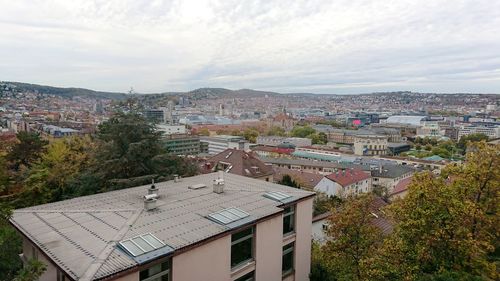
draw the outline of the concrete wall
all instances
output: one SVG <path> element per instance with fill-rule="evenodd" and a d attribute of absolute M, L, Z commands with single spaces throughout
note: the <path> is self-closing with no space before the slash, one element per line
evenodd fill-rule
<path fill-rule="evenodd" d="M 214 281 L 230 281 L 230 266 L 231 235 L 226 236 L 201 246 L 189 251 L 173 257 L 172 262 L 172 280 L 181 281 L 195 280 Z"/>
<path fill-rule="evenodd" d="M 325 177 L 314 187 L 315 192 L 316 191 L 322 192 L 330 196 L 339 195 L 341 192 L 342 187 L 340 185 L 333 181 Z"/>
<path fill-rule="evenodd" d="M 301 202 L 297 204 L 296 211 L 296 227 L 295 250 L 295 281 L 309 281 L 311 253 L 311 234 L 312 224 L 312 214 L 313 200 L 312 198 Z"/>
<path fill-rule="evenodd" d="M 40 281 L 52 281 L 57 280 L 57 267 L 53 264 L 40 252 L 35 248 L 34 248 L 32 243 L 27 239 L 23 237 L 23 251 L 24 257 L 28 260 L 35 258 L 43 263 L 47 266 L 46 270 L 42 275 L 39 280 Z"/>
<path fill-rule="evenodd" d="M 280 243 L 283 239 L 283 216 L 278 216 L 258 224 L 256 228 L 256 281 L 281 280 L 282 272 L 281 270 L 282 266 L 282 244 Z"/>
<path fill-rule="evenodd" d="M 323 224 L 327 223 L 327 221 L 328 220 L 324 219 L 312 223 L 312 239 L 320 243 L 324 243 L 326 240 L 327 235 L 323 229 Z"/>

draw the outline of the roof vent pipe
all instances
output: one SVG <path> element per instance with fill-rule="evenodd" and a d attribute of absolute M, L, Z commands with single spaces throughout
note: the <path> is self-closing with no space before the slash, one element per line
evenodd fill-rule
<path fill-rule="evenodd" d="M 213 189 L 214 193 L 220 194 L 224 192 L 224 185 L 225 183 L 223 177 L 224 172 L 223 171 L 219 171 L 218 173 L 218 177 L 215 181 L 214 179 Z"/>
<path fill-rule="evenodd" d="M 181 177 L 177 174 L 174 174 L 174 182 L 176 183 L 181 181 Z"/>
<path fill-rule="evenodd" d="M 152 184 L 148 189 L 148 195 L 153 195 L 151 194 L 158 195 L 158 191 L 159 189 L 155 186 L 154 181 L 154 179 L 152 179 Z"/>
<path fill-rule="evenodd" d="M 145 198 L 144 201 L 144 208 L 146 211 L 150 211 L 156 209 L 157 206 L 156 205 L 157 199 L 153 198 Z M 146 195 L 145 197 L 147 197 Z"/>

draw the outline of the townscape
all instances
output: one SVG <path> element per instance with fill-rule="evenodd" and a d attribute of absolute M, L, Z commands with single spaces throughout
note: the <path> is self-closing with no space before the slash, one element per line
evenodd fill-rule
<path fill-rule="evenodd" d="M 500 281 L 500 35 L 500 1 L 480 0 L 350 0 L 346 1 L 274 0 L 97 0 L 0 1 L 0 281 Z"/>
<path fill-rule="evenodd" d="M 108 93 L 4 82 L 0 86 L 1 162 L 3 172 L 0 176 L 2 202 L 19 209 L 14 211 L 9 223 L 23 238 L 4 245 L 12 256 L 2 267 L 6 279 L 18 270 L 20 262 L 15 260 L 22 240 L 23 259 L 28 262 L 31 258 L 47 262 L 26 267 L 31 275 L 40 272 L 42 280 L 92 280 L 140 275 L 187 280 L 203 280 L 204 270 L 194 272 L 183 267 L 212 252 L 227 251 L 228 256 L 205 266 L 221 266 L 211 280 L 223 280 L 228 274 L 237 280 L 252 280 L 272 276 L 271 280 L 335 280 L 339 278 L 380 280 L 414 278 L 419 274 L 437 274 L 424 268 L 411 272 L 377 271 L 381 256 L 369 255 L 370 251 L 383 251 L 391 237 L 405 230 L 401 213 L 407 208 L 427 208 L 410 202 L 418 200 L 418 192 L 428 192 L 429 200 L 444 200 L 450 194 L 436 194 L 428 190 L 444 184 L 448 189 L 467 180 L 459 170 L 475 168 L 489 179 L 485 184 L 491 197 L 474 203 L 486 213 L 498 207 L 498 171 L 500 128 L 499 96 L 470 94 L 445 95 L 404 92 L 351 96 L 338 96 L 302 94 L 282 94 L 249 90 L 200 89 L 184 93 L 147 94 L 129 93 Z M 158 260 L 158 274 L 140 268 L 150 260 Z M 484 222 L 486 235 L 499 219 L 495 216 Z M 476 268 L 487 279 L 498 273 Z M 483 261 L 491 260 L 489 248 L 484 248 Z M 443 276 L 463 275 L 468 269 L 456 274 L 451 268 Z M 442 184 L 443 173 L 457 180 Z M 468 154 L 479 149 L 483 159 Z M 370 266 L 361 264 L 369 259 L 376 259 Z M 348 252 L 355 249 L 357 257 L 353 259 Z M 348 268 L 338 269 L 345 262 L 351 263 Z M 272 241 L 259 243 L 261 236 Z M 366 233 L 353 237 L 351 231 Z M 470 157 L 483 162 L 473 164 Z M 421 217 L 432 222 L 435 217 Z M 451 245 L 446 251 L 457 250 Z M 396 255 L 388 250 L 384 255 Z"/>

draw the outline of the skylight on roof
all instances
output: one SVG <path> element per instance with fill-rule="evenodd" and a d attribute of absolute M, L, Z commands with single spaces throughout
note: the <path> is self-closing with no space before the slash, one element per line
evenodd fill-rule
<path fill-rule="evenodd" d="M 121 241 L 119 244 L 122 248 L 132 256 L 136 257 L 163 247 L 166 245 L 160 240 L 153 235 L 149 233 L 141 235 L 132 238 Z"/>
<path fill-rule="evenodd" d="M 293 197 L 290 195 L 286 194 L 282 192 L 276 191 L 272 191 L 270 192 L 266 192 L 263 196 L 267 198 L 272 199 L 272 200 L 280 202 L 284 200 Z"/>
<path fill-rule="evenodd" d="M 232 207 L 233 208 L 228 208 L 208 215 L 207 217 L 212 220 L 218 223 L 226 225 L 244 218 L 248 217 L 249 215 L 248 213 L 238 208 Z"/>

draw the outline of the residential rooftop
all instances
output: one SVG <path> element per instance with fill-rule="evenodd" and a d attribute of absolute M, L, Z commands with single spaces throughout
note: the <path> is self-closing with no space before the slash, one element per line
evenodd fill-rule
<path fill-rule="evenodd" d="M 145 210 L 143 196 L 148 194 L 149 185 L 114 191 L 16 210 L 11 219 L 11 223 L 71 278 L 77 280 L 99 280 L 139 266 L 160 256 L 175 255 L 189 248 L 198 246 L 213 238 L 226 235 L 233 229 L 246 226 L 284 212 L 280 206 L 314 196 L 314 193 L 246 177 L 224 173 L 224 193 L 214 193 L 213 185 L 218 176 L 217 172 L 187 178 L 177 181 L 168 181 L 155 184 L 159 196 L 155 210 Z M 152 234 L 166 245 L 147 254 L 134 257 L 118 246 L 119 242 L 146 234 Z M 209 216 L 229 208 L 236 208 L 248 214 L 248 216 L 227 224 L 222 224 Z M 291 196 L 281 201 L 276 201 L 268 197 L 270 191 L 277 191 Z"/>
<path fill-rule="evenodd" d="M 208 159 L 207 162 L 211 164 L 211 168 L 215 169 L 218 165 L 223 164 L 223 166 L 228 166 L 223 168 L 226 172 L 230 173 L 244 176 L 248 177 L 257 178 L 272 175 L 274 172 L 271 166 L 266 164 L 259 159 L 258 155 L 254 152 L 247 152 L 242 150 L 234 149 L 229 148 L 225 150 L 214 156 Z"/>
<path fill-rule="evenodd" d="M 371 177 L 369 172 L 366 172 L 362 170 L 358 169 L 344 169 L 346 170 L 338 171 L 327 176 L 325 177 L 337 183 L 343 187 L 356 183 L 360 181 L 368 179 Z"/>

